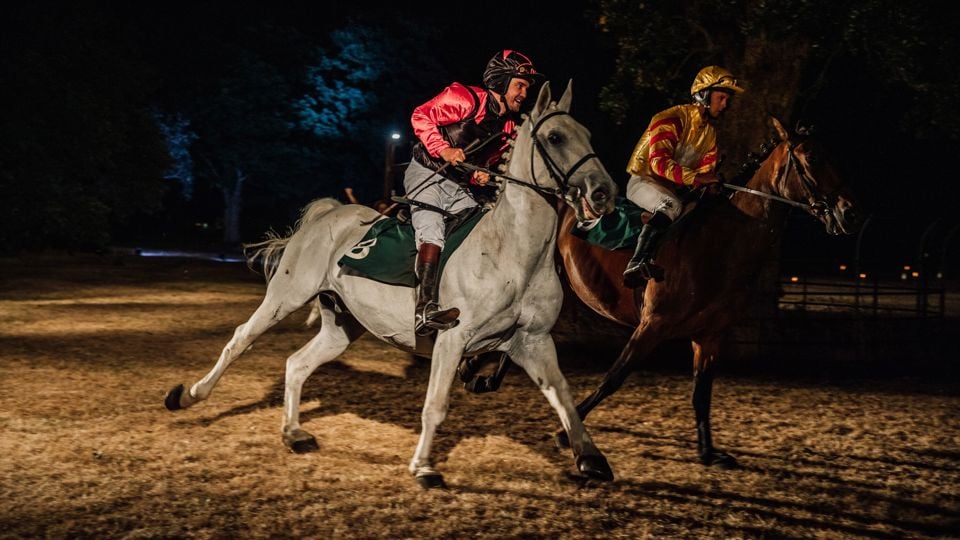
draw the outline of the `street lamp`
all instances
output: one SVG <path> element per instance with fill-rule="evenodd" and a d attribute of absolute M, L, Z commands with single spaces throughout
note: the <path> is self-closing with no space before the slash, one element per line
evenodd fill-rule
<path fill-rule="evenodd" d="M 388 199 L 393 195 L 394 189 L 394 181 L 395 151 L 398 144 L 401 139 L 401 134 L 393 131 L 387 141 L 385 157 L 384 176 L 384 199 Z"/>

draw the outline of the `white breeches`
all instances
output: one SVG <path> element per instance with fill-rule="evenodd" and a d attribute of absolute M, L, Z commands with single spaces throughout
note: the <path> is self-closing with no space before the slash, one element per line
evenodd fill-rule
<path fill-rule="evenodd" d="M 674 221 L 678 218 L 684 205 L 673 189 L 661 182 L 649 176 L 631 176 L 627 184 L 626 195 L 627 199 L 641 207 L 653 213 L 662 213 Z"/>
<path fill-rule="evenodd" d="M 434 206 L 451 213 L 457 213 L 478 205 L 467 189 L 461 187 L 455 182 L 448 180 L 412 159 L 406 170 L 404 178 L 404 188 L 408 198 Z M 411 205 L 411 222 L 414 228 L 417 248 L 424 243 L 431 243 L 443 247 L 445 243 L 445 233 L 444 214 Z"/>

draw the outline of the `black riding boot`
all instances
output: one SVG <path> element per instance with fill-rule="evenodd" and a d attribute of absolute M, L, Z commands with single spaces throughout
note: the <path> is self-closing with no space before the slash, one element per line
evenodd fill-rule
<path fill-rule="evenodd" d="M 660 240 L 667 228 L 672 222 L 665 214 L 655 213 L 642 228 L 637 240 L 636 249 L 623 274 L 623 282 L 625 287 L 632 288 L 637 288 L 647 280 L 662 281 L 664 277 L 664 272 L 662 268 L 653 263 L 653 257 Z"/>
<path fill-rule="evenodd" d="M 415 331 L 417 335 L 425 336 L 430 334 L 435 330 L 444 330 L 452 328 L 458 324 L 459 309 L 455 308 L 440 310 L 437 301 L 439 281 L 438 274 L 440 247 L 434 244 L 425 243 L 420 246 L 417 259 L 416 272 L 419 279 L 415 317 Z"/>

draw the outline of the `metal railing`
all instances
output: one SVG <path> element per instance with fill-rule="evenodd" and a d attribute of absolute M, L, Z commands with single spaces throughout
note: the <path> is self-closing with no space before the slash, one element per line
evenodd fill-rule
<path fill-rule="evenodd" d="M 864 223 L 857 235 L 854 249 L 849 259 L 837 257 L 840 261 L 809 258 L 780 260 L 785 274 L 779 285 L 778 305 L 781 310 L 842 313 L 853 313 L 859 316 L 888 317 L 944 317 L 960 315 L 960 289 L 955 275 L 960 246 L 955 245 L 960 224 L 949 224 L 942 218 L 933 220 L 911 239 L 898 228 L 899 222 L 895 220 L 884 221 L 870 216 Z M 815 244 L 823 245 L 822 239 Z"/>

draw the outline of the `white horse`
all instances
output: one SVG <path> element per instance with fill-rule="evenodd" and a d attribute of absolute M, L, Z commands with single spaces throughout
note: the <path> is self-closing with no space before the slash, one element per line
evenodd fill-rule
<path fill-rule="evenodd" d="M 436 429 L 446 416 L 450 389 L 460 358 L 495 350 L 505 352 L 530 375 L 557 413 L 569 438 L 578 470 L 589 477 L 605 480 L 614 478 L 605 458 L 593 443 L 575 409 L 567 382 L 558 366 L 555 345 L 550 333 L 559 315 L 563 294 L 554 263 L 558 215 L 550 196 L 562 196 L 582 221 L 613 211 L 617 188 L 591 148 L 588 131 L 569 114 L 572 92 L 572 81 L 558 102 L 552 102 L 549 84 L 544 83 L 532 112 L 519 127 L 497 202 L 449 259 L 441 276 L 439 296 L 444 305 L 460 307 L 459 326 L 438 333 L 433 347 L 430 377 L 422 412 L 422 432 L 408 469 L 423 488 L 444 487 L 442 476 L 432 468 L 430 452 Z M 306 206 L 296 229 L 289 237 L 267 240 L 255 256 L 262 256 L 269 283 L 263 301 L 247 322 L 239 326 L 211 371 L 186 391 L 182 384 L 169 391 L 165 406 L 174 411 L 207 399 L 226 369 L 265 331 L 319 295 L 321 327 L 318 334 L 286 360 L 282 437 L 286 445 L 297 452 L 317 449 L 315 438 L 300 427 L 299 405 L 303 383 L 317 367 L 336 358 L 366 330 L 390 344 L 411 352 L 417 348 L 414 327 L 415 294 L 413 288 L 383 284 L 342 269 L 337 261 L 361 239 L 378 213 L 361 205 L 343 205 L 332 199 L 320 199 Z"/>

